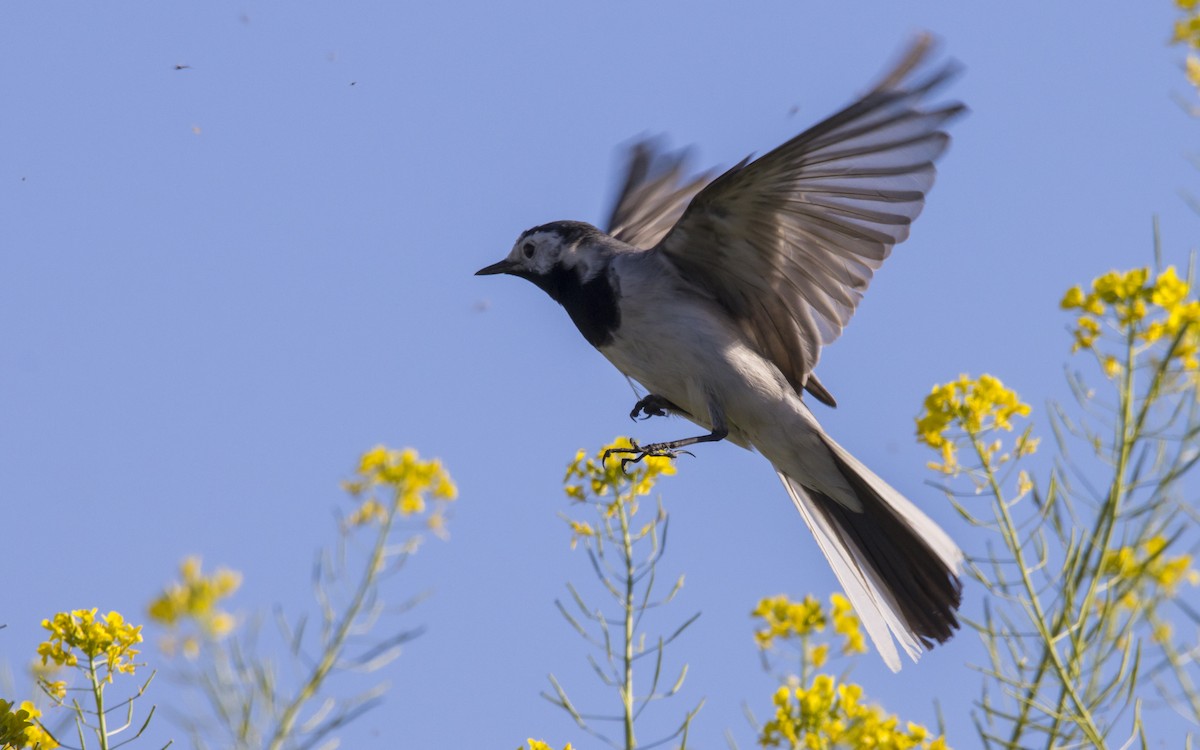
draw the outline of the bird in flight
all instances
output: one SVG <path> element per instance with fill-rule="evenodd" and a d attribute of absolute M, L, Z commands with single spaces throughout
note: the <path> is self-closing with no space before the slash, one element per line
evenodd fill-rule
<path fill-rule="evenodd" d="M 683 447 L 725 439 L 763 454 L 771 462 L 886 664 L 895 672 L 901 666 L 896 641 L 915 662 L 923 650 L 949 639 L 959 624 L 961 550 L 935 522 L 826 434 L 805 401 L 805 394 L 831 407 L 837 402 L 814 373 L 822 347 L 835 340 L 851 318 L 875 271 L 908 233 L 935 179 L 935 163 L 950 143 L 945 127 L 966 109 L 960 102 L 931 103 L 934 92 L 958 70 L 947 62 L 927 72 L 932 40 L 923 34 L 866 95 L 756 160 L 749 158 L 718 176 L 685 177 L 685 156 L 665 153 L 648 140 L 631 148 L 625 178 L 605 230 L 579 221 L 555 221 L 523 232 L 506 258 L 482 269 L 476 275 L 508 274 L 529 280 L 562 305 L 583 336 L 620 371 L 648 390 L 630 416 L 680 415 L 709 431 L 696 437 L 632 447 L 624 461 L 678 454 Z"/>

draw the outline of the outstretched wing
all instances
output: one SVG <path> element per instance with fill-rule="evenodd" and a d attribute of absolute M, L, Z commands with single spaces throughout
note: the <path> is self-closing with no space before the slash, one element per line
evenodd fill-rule
<path fill-rule="evenodd" d="M 898 243 L 907 238 L 911 222 L 919 215 L 935 176 L 934 162 L 946 149 L 950 138 L 942 128 L 966 109 L 958 102 L 931 107 L 925 100 L 957 70 L 951 63 L 916 81 L 913 72 L 928 55 L 930 38 L 922 35 L 878 85 L 859 100 L 755 161 L 746 160 L 723 174 L 696 195 L 680 219 L 653 251 L 662 253 L 690 281 L 705 289 L 734 316 L 754 347 L 778 366 L 795 388 L 821 388 L 811 376 L 822 346 L 836 339 L 853 314 L 874 273 Z"/>
<path fill-rule="evenodd" d="M 677 222 L 690 201 L 714 176 L 713 171 L 690 177 L 686 177 L 687 151 L 665 152 L 659 139 L 642 139 L 629 148 L 625 176 L 605 229 L 606 233 L 632 246 L 645 249 L 655 246 Z"/>

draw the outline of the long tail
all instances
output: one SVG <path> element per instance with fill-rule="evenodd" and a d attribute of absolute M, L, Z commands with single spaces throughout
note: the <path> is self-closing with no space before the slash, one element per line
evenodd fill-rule
<path fill-rule="evenodd" d="M 956 611 L 961 601 L 961 584 L 957 576 L 964 556 L 946 533 L 924 513 L 827 436 L 822 436 L 838 467 L 859 500 L 862 510 L 854 510 L 780 472 L 781 479 L 832 567 L 854 609 L 886 664 L 894 671 L 899 671 L 901 664 L 892 635 L 915 662 L 924 650 L 948 639 L 959 626 Z"/>

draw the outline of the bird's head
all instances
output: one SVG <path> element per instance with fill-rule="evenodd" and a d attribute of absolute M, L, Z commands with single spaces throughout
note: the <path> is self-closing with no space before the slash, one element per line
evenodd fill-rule
<path fill-rule="evenodd" d="M 565 273 L 573 273 L 582 281 L 588 281 L 599 272 L 607 255 L 607 236 L 591 224 L 573 221 L 558 221 L 529 229 L 522 233 L 505 259 L 477 271 L 476 275 L 508 274 L 525 278 L 544 288 L 555 278 Z"/>

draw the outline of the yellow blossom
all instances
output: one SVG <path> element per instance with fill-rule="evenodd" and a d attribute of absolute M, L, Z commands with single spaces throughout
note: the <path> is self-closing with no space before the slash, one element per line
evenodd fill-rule
<path fill-rule="evenodd" d="M 1126 609 L 1141 608 L 1147 600 L 1162 597 L 1173 598 L 1181 584 L 1200 585 L 1200 573 L 1193 566 L 1192 555 L 1186 554 L 1170 557 L 1164 555 L 1168 541 L 1164 536 L 1157 535 L 1142 542 L 1137 548 L 1126 546 L 1107 551 L 1101 561 L 1100 571 L 1103 576 L 1124 583 L 1127 590 L 1117 602 Z"/>
<path fill-rule="evenodd" d="M 860 627 L 860 621 L 854 613 L 849 600 L 841 594 L 831 594 L 832 616 L 835 631 L 844 637 L 843 653 L 866 653 L 865 639 Z"/>
<path fill-rule="evenodd" d="M 444 514 L 439 512 L 431 513 L 427 518 L 426 523 L 427 528 L 435 535 L 443 539 L 447 539 L 449 535 L 446 526 L 446 518 Z"/>
<path fill-rule="evenodd" d="M 362 502 L 360 506 L 350 513 L 345 520 L 347 526 L 360 526 L 380 523 L 386 519 L 387 509 L 376 498 L 368 498 Z"/>
<path fill-rule="evenodd" d="M 1060 304 L 1065 309 L 1079 309 L 1082 313 L 1076 321 L 1073 333 L 1073 351 L 1087 350 L 1095 352 L 1106 375 L 1111 378 L 1121 373 L 1125 364 L 1110 353 L 1097 350 L 1106 321 L 1121 342 L 1130 338 L 1143 346 L 1161 342 L 1172 347 L 1165 356 L 1181 365 L 1184 370 L 1199 370 L 1200 333 L 1196 324 L 1200 322 L 1200 302 L 1188 299 L 1191 290 L 1187 281 L 1180 279 L 1175 268 L 1169 266 L 1152 279 L 1149 268 L 1137 268 L 1126 271 L 1111 271 L 1093 280 L 1090 291 L 1085 293 L 1079 286 L 1068 289 Z M 1200 60 L 1189 59 L 1189 72 L 1195 74 L 1200 83 Z"/>
<path fill-rule="evenodd" d="M 137 666 L 132 659 L 140 652 L 132 647 L 142 641 L 141 626 L 128 625 L 118 612 L 110 612 L 98 621 L 96 617 L 97 609 L 79 610 L 58 613 L 51 619 L 43 620 L 42 626 L 50 632 L 50 637 L 37 648 L 44 665 L 50 661 L 63 666 L 76 666 L 81 655 L 91 662 L 101 659 L 108 670 L 102 678 L 111 683 L 113 672 L 133 674 Z"/>
<path fill-rule="evenodd" d="M 632 463 L 622 466 L 622 454 L 613 454 L 604 459 L 605 454 L 613 450 L 629 449 L 633 446 L 629 438 L 618 438 L 610 444 L 603 447 L 591 458 L 583 449 L 577 452 L 564 477 L 564 487 L 569 498 L 578 501 L 585 501 L 589 498 L 601 498 L 627 491 L 636 496 L 649 495 L 659 477 L 674 475 L 676 470 L 672 460 L 666 457 L 649 456 L 636 463 Z"/>
<path fill-rule="evenodd" d="M 877 707 L 864 704 L 862 687 L 849 683 L 839 683 L 829 674 L 817 674 L 808 687 L 780 687 L 771 698 L 775 709 L 773 718 L 764 725 L 758 743 L 764 747 L 813 748 L 846 747 L 886 750 L 946 750 L 944 737 L 931 737 L 928 728 L 909 722 L 902 729 L 898 718 Z"/>
<path fill-rule="evenodd" d="M 548 743 L 530 738 L 527 741 L 528 750 L 554 750 Z M 562 750 L 572 750 L 571 742 L 563 746 Z M 517 749 L 518 750 L 525 750 L 524 746 Z"/>
<path fill-rule="evenodd" d="M 952 475 L 959 471 L 956 439 L 950 432 L 957 429 L 976 442 L 986 462 L 990 463 L 1001 452 L 1001 443 L 996 440 L 985 443 L 979 440 L 985 433 L 997 430 L 1012 431 L 1012 418 L 1030 414 L 1030 406 L 1020 401 L 1017 394 L 1003 385 L 1000 380 L 986 373 L 975 380 L 963 374 L 955 381 L 934 386 L 924 402 L 924 410 L 916 419 L 918 439 L 940 452 L 943 463 L 929 463 L 930 468 Z M 1030 444 L 1027 432 L 1018 440 L 1018 452 L 1023 447 L 1031 453 L 1037 442 Z M 1010 457 L 1005 453 L 998 459 L 1001 463 Z"/>
<path fill-rule="evenodd" d="M 1017 457 L 1026 456 L 1035 453 L 1040 442 L 1040 438 L 1029 437 L 1031 427 L 1027 429 L 1017 440 L 1014 447 Z"/>
<path fill-rule="evenodd" d="M 37 748 L 37 750 L 53 750 L 60 746 L 37 720 L 42 714 L 31 701 L 23 701 L 20 706 L 21 711 L 25 712 L 32 722 L 24 731 L 24 748 Z"/>
<path fill-rule="evenodd" d="M 457 487 L 438 459 L 423 461 L 413 448 L 391 449 L 378 444 L 361 455 L 355 477 L 342 483 L 343 488 L 359 501 L 359 506 L 346 517 L 346 526 L 382 525 L 390 522 L 393 513 L 403 517 L 415 516 L 426 512 L 431 501 L 448 502 L 457 499 Z M 445 535 L 444 529 L 439 525 L 436 530 L 441 537 Z M 441 513 L 436 509 L 432 515 Z"/>
<path fill-rule="evenodd" d="M 1072 286 L 1065 294 L 1060 303 L 1061 309 L 1067 309 L 1082 308 L 1085 303 L 1085 297 L 1082 290 L 1079 286 Z"/>
<path fill-rule="evenodd" d="M 1018 498 L 1023 497 L 1033 489 L 1034 485 L 1027 471 L 1021 470 L 1018 475 L 1017 482 L 1018 480 L 1017 495 Z"/>
<path fill-rule="evenodd" d="M 1173 43 L 1184 43 L 1193 48 L 1200 48 L 1200 16 L 1194 15 L 1176 21 L 1174 28 L 1174 33 L 1172 39 Z"/>
<path fill-rule="evenodd" d="M 807 653 L 807 657 L 810 664 L 815 668 L 820 668 L 825 665 L 828 659 L 829 651 L 829 644 L 818 644 L 820 645 L 810 646 Z"/>
<path fill-rule="evenodd" d="M 592 538 L 596 536 L 596 532 L 589 523 L 577 521 L 572 519 L 567 519 L 572 529 L 571 548 L 574 549 L 581 538 Z"/>
<path fill-rule="evenodd" d="M 180 566 L 181 581 L 172 583 L 149 605 L 148 615 L 153 620 L 174 629 L 186 622 L 194 623 L 210 640 L 220 639 L 232 631 L 236 623 L 235 618 L 220 608 L 219 603 L 233 594 L 241 586 L 242 578 L 241 573 L 221 567 L 209 575 L 202 573 L 201 558 L 193 556 L 185 559 Z M 172 635 L 162 645 L 169 654 L 180 644 L 185 655 L 192 659 L 199 654 L 199 642 L 193 635 L 181 639 Z"/>
<path fill-rule="evenodd" d="M 755 632 L 755 640 L 761 649 L 771 648 L 775 638 L 788 638 L 805 636 L 825 629 L 827 621 L 819 601 L 810 595 L 800 602 L 794 602 L 785 595 L 761 599 L 750 615 L 762 619 L 765 627 Z"/>
<path fill-rule="evenodd" d="M 67 684 L 65 680 L 45 680 L 43 679 L 38 682 L 48 696 L 57 702 L 61 703 L 65 698 L 67 688 Z"/>

